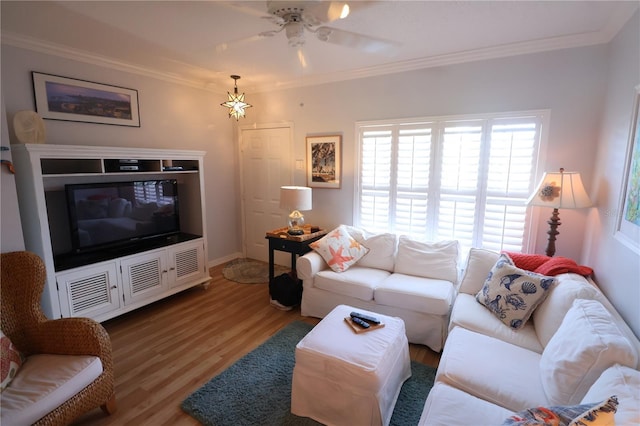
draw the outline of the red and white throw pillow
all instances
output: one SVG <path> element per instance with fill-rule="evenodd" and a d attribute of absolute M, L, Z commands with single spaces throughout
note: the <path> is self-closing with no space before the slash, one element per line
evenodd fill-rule
<path fill-rule="evenodd" d="M 19 352 L 7 336 L 0 330 L 0 380 L 1 378 L 0 387 L 0 391 L 2 391 L 6 388 L 16 375 L 18 370 L 22 364 L 22 359 Z"/>

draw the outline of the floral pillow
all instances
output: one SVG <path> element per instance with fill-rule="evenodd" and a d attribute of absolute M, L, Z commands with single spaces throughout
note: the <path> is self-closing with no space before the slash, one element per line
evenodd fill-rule
<path fill-rule="evenodd" d="M 344 272 L 366 254 L 369 250 L 349 235 L 346 227 L 343 225 L 335 229 L 322 238 L 308 245 L 323 257 L 331 269 L 336 272 Z"/>
<path fill-rule="evenodd" d="M 584 404 L 573 406 L 567 406 L 539 407 L 528 409 L 511 416 L 503 422 L 502 426 L 598 426 L 615 425 L 614 416 L 617 410 L 618 401 L 616 396 L 611 396 L 608 400 L 598 403 Z"/>
<path fill-rule="evenodd" d="M 505 254 L 501 254 L 497 261 L 491 270 L 482 288 L 476 295 L 476 300 L 487 308 L 505 324 L 515 331 L 522 328 L 535 309 L 546 297 L 550 288 L 555 282 L 554 278 L 541 275 L 515 267 L 511 259 Z"/>
<path fill-rule="evenodd" d="M 20 354 L 9 338 L 0 329 L 0 392 L 6 388 L 14 378 L 22 364 L 22 359 Z"/>

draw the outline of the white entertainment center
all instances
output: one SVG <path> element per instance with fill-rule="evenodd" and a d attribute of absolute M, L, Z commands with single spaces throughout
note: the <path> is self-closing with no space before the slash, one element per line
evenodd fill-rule
<path fill-rule="evenodd" d="M 36 144 L 15 144 L 11 146 L 16 173 L 16 183 L 26 249 L 39 255 L 45 263 L 47 276 L 42 301 L 44 312 L 50 318 L 73 317 L 89 317 L 101 322 L 197 285 L 208 286 L 210 279 L 207 264 L 207 241 L 205 219 L 203 151 L 195 151 Z M 65 185 L 107 183 L 167 179 L 176 180 L 179 198 L 177 205 L 180 232 L 80 253 L 73 249 Z"/>

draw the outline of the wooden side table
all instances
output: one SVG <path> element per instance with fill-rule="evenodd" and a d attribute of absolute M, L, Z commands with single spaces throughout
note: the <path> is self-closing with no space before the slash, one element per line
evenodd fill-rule
<path fill-rule="evenodd" d="M 288 235 L 286 227 L 267 232 L 265 237 L 269 242 L 269 284 L 274 279 L 274 251 L 277 250 L 291 253 L 291 266 L 292 270 L 296 270 L 296 262 L 297 256 L 303 255 L 311 250 L 309 244 L 321 238 L 329 232 L 325 230 L 321 230 L 312 233 L 309 226 L 304 226 L 305 233 L 301 235 Z"/>

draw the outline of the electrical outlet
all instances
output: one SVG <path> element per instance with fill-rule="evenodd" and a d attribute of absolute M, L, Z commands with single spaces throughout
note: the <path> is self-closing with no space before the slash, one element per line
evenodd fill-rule
<path fill-rule="evenodd" d="M 304 168 L 304 160 L 296 160 L 295 165 L 296 169 L 299 170 L 303 170 Z"/>

